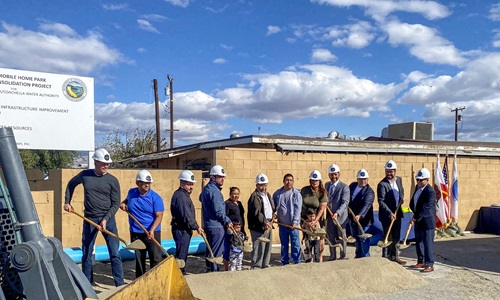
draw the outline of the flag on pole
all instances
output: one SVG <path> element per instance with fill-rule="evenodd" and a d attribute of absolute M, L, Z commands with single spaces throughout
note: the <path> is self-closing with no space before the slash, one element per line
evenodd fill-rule
<path fill-rule="evenodd" d="M 451 219 L 450 218 L 450 203 L 449 192 L 448 171 L 448 155 L 446 155 L 444 165 L 442 171 L 444 181 L 444 185 L 442 187 L 442 192 L 443 200 L 445 203 L 445 211 L 447 220 Z"/>
<path fill-rule="evenodd" d="M 457 156 L 455 153 L 454 158 L 454 160 L 452 173 L 452 177 L 450 193 L 450 203 L 451 211 L 450 215 L 453 220 L 458 220 L 458 202 L 459 196 L 458 198 L 459 193 L 458 188 L 458 177 L 457 160 Z"/>
<path fill-rule="evenodd" d="M 435 174 L 434 183 L 434 188 L 436 192 L 437 207 L 436 208 L 436 220 L 437 222 L 436 227 L 439 228 L 443 227 L 446 223 L 447 220 L 446 213 L 445 203 L 443 197 L 443 186 L 445 186 L 444 181 L 442 170 L 440 163 L 440 158 L 438 153 L 437 158 Z"/>

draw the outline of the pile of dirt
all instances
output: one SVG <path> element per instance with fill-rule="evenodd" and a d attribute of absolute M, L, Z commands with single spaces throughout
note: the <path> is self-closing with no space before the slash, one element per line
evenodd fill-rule
<path fill-rule="evenodd" d="M 344 299 L 372 295 L 379 295 L 407 289 L 417 288 L 425 284 L 425 280 L 402 267 L 384 258 L 374 257 L 359 259 L 352 259 L 320 263 L 301 264 L 238 272 L 221 272 L 201 274 L 193 274 L 185 277 L 195 297 L 205 300 L 222 298 L 229 299 L 313 299 L 321 297 L 327 299 Z"/>

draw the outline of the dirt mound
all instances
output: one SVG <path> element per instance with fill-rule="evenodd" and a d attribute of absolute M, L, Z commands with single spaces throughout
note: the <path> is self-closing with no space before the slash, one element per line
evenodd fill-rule
<path fill-rule="evenodd" d="M 352 259 L 320 263 L 311 263 L 237 272 L 222 272 L 202 274 L 193 274 L 185 277 L 195 297 L 203 300 L 216 299 L 312 299 L 323 297 L 325 299 L 343 299 L 364 296 L 390 293 L 396 291 L 415 288 L 424 284 L 425 280 L 415 275 L 399 265 L 384 258 L 369 257 L 361 259 Z"/>

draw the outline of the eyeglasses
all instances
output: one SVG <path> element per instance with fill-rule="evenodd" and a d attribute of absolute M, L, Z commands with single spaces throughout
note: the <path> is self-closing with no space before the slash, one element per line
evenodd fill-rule
<path fill-rule="evenodd" d="M 421 182 L 425 180 L 428 180 L 426 179 L 417 179 L 417 182 Z"/>

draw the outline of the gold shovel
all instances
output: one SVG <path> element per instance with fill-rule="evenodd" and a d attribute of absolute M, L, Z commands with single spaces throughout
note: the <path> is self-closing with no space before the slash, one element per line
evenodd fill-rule
<path fill-rule="evenodd" d="M 129 215 L 138 226 L 147 234 L 149 234 L 148 230 L 127 210 L 125 212 Z M 159 247 L 166 256 L 166 258 L 170 257 L 170 255 L 161 245 L 154 237 L 151 240 Z M 185 267 L 185 261 L 181 259 L 175 258 L 176 261 L 180 269 Z"/>
<path fill-rule="evenodd" d="M 78 216 L 93 226 L 97 228 L 101 228 L 102 232 L 103 232 L 120 241 L 127 246 L 123 247 L 126 249 L 133 250 L 141 250 L 146 249 L 145 245 L 141 240 L 137 240 L 129 244 L 123 239 L 121 238 L 117 235 L 111 232 L 106 229 L 101 227 L 101 226 L 72 209 L 71 212 L 72 213 Z"/>
<path fill-rule="evenodd" d="M 333 217 L 334 215 L 328 205 L 327 208 L 327 209 L 334 223 L 337 227 L 342 236 L 339 236 L 340 239 L 346 241 L 347 241 L 347 236 L 346 238 L 345 233 L 342 227 L 337 220 Z"/>
<path fill-rule="evenodd" d="M 244 251 L 244 252 L 248 252 L 247 253 L 252 251 L 252 247 L 251 244 L 247 243 L 244 242 L 246 241 L 243 241 L 234 229 L 235 228 L 230 227 L 233 233 L 237 238 L 241 245 L 243 245 Z"/>
<path fill-rule="evenodd" d="M 318 236 L 322 237 L 326 236 L 326 233 L 322 232 L 315 232 L 308 230 L 297 227 L 295 227 L 295 228 L 290 225 L 285 224 L 274 221 L 274 223 L 288 228 L 297 230 L 301 231 L 306 234 L 310 236 Z"/>
<path fill-rule="evenodd" d="M 259 237 L 256 239 L 264 243 L 269 243 L 270 241 L 271 240 L 267 237 L 271 229 L 269 228 L 270 229 L 266 229 L 264 233 Z"/>
<path fill-rule="evenodd" d="M 407 239 L 411 230 L 413 223 L 410 223 L 408 228 L 406 232 L 405 238 L 402 244 L 399 244 L 399 243 L 395 246 L 398 247 L 401 251 L 401 249 L 405 249 L 409 247 L 412 244 L 410 243 L 406 244 L 407 240 Z"/>
<path fill-rule="evenodd" d="M 349 207 L 348 206 L 349 211 L 351 214 L 353 218 L 353 219 L 358 226 L 361 232 L 361 235 L 358 235 L 358 237 L 363 238 L 368 238 L 372 237 L 372 234 L 366 233 L 365 232 L 363 228 L 359 222 L 355 217 L 355 215 L 351 208 Z"/>
<path fill-rule="evenodd" d="M 388 230 L 385 237 L 384 241 L 380 241 L 376 244 L 380 247 L 385 248 L 392 244 L 392 241 L 388 241 L 389 234 L 391 233 L 391 230 L 394 223 L 397 217 L 397 212 L 401 204 L 401 203 L 397 205 L 395 212 L 396 218 L 392 219 L 389 226 Z"/>

